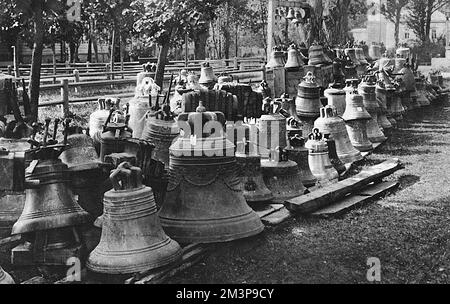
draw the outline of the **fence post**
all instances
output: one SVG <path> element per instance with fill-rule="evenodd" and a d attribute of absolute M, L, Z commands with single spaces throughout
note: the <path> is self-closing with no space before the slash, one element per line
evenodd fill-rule
<path fill-rule="evenodd" d="M 239 65 L 238 58 L 236 57 L 234 57 L 234 70 L 239 70 Z"/>
<path fill-rule="evenodd" d="M 75 83 L 79 83 L 80 82 L 80 78 L 79 71 L 78 69 L 74 69 L 73 72 L 75 80 Z M 78 94 L 80 90 L 80 89 L 77 85 L 75 88 L 75 92 Z"/>
<path fill-rule="evenodd" d="M 12 75 L 13 73 L 13 67 L 10 65 L 9 64 L 7 68 L 8 74 L 8 75 Z"/>
<path fill-rule="evenodd" d="M 266 81 L 266 69 L 265 65 L 267 65 L 263 62 L 261 65 L 261 66 L 263 81 Z"/>
<path fill-rule="evenodd" d="M 62 101 L 63 103 L 61 107 L 62 111 L 62 115 L 65 117 L 67 117 L 69 113 L 69 81 L 68 79 L 64 79 L 62 80 L 61 81 L 61 95 Z"/>

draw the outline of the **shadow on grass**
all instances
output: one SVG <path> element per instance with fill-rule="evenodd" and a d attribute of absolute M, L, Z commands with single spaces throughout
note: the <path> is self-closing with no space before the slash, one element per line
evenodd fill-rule
<path fill-rule="evenodd" d="M 402 189 L 409 187 L 420 181 L 420 177 L 415 175 L 407 174 L 408 175 L 404 175 L 400 176 L 398 180 Z"/>

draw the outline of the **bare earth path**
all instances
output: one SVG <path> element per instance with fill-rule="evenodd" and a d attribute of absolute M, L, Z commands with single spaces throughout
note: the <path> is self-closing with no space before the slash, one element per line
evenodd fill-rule
<path fill-rule="evenodd" d="M 360 209 L 355 210 L 339 219 L 329 220 L 320 220 L 298 217 L 275 228 L 268 228 L 261 236 L 226 244 L 218 245 L 211 255 L 201 263 L 170 279 L 169 283 L 367 283 L 366 274 L 369 267 L 366 263 L 369 257 L 378 257 L 381 262 L 381 283 L 450 283 L 450 103 L 430 106 L 410 116 L 402 129 L 396 130 L 389 142 L 368 159 L 367 165 L 372 165 L 391 157 L 398 157 L 407 167 L 389 178 L 401 181 L 396 193 Z"/>

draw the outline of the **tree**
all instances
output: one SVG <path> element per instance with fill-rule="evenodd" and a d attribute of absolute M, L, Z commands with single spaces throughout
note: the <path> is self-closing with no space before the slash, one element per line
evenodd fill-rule
<path fill-rule="evenodd" d="M 385 16 L 387 20 L 392 22 L 395 26 L 395 31 L 394 35 L 395 39 L 395 46 L 397 47 L 399 43 L 399 32 L 401 21 L 402 14 L 402 10 L 406 7 L 409 2 L 409 0 L 393 0 L 389 1 L 385 1 L 387 2 L 381 6 L 381 13 Z"/>
<path fill-rule="evenodd" d="M 41 71 L 42 55 L 44 44 L 44 34 L 46 31 L 44 20 L 46 15 L 61 15 L 64 11 L 64 7 L 60 1 L 54 0 L 15 0 L 12 5 L 13 14 L 22 14 L 24 19 L 30 19 L 34 25 L 34 34 L 31 69 L 30 80 L 30 99 L 31 115 L 30 120 L 33 122 L 37 121 L 38 115 L 38 108 L 40 88 L 40 77 Z"/>
<path fill-rule="evenodd" d="M 448 0 L 410 0 L 408 7 L 408 14 L 406 19 L 406 23 L 409 28 L 414 32 L 424 46 L 430 43 L 430 39 L 431 23 L 432 15 L 437 11 L 441 9 L 448 4 Z"/>
<path fill-rule="evenodd" d="M 156 74 L 155 77 L 155 83 L 162 87 L 165 67 L 168 53 L 171 46 L 181 46 L 185 40 L 185 33 L 198 30 L 199 22 L 202 16 L 197 9 L 200 2 L 196 0 L 181 0 L 177 1 L 173 0 L 162 1 L 156 0 L 140 0 L 138 1 L 133 1 L 131 5 L 130 12 L 137 17 L 134 25 L 135 30 L 139 33 L 141 38 L 151 43 L 157 43 L 160 47 Z"/>

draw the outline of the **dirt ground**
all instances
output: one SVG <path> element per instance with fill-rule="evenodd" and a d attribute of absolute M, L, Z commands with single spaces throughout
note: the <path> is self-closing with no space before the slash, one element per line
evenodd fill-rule
<path fill-rule="evenodd" d="M 367 261 L 369 257 L 379 258 L 381 265 L 381 283 L 450 283 L 450 131 L 450 103 L 419 110 L 408 116 L 408 120 L 401 129 L 395 130 L 389 142 L 368 158 L 367 164 L 378 163 L 390 157 L 398 157 L 407 167 L 391 176 L 387 180 L 398 180 L 401 186 L 395 193 L 367 206 L 353 211 L 338 219 L 326 220 L 298 217 L 275 228 L 267 228 L 264 233 L 256 237 L 217 246 L 213 253 L 201 263 L 170 279 L 169 283 L 334 283 L 368 283 L 366 276 L 368 270 Z"/>
<path fill-rule="evenodd" d="M 204 261 L 170 279 L 168 283 L 366 283 L 367 260 L 370 256 L 381 260 L 381 283 L 450 283 L 450 243 L 450 183 L 450 103 L 428 107 L 411 114 L 401 128 L 394 131 L 390 140 L 365 162 L 366 167 L 397 156 L 407 167 L 391 176 L 387 180 L 398 180 L 401 186 L 394 194 L 349 213 L 338 219 L 326 220 L 298 217 L 290 220 L 275 228 L 268 228 L 259 236 L 235 242 L 218 245 Z M 9 253 L 2 251 L 0 255 L 0 263 L 18 282 L 41 275 L 51 280 L 56 278 L 55 274 L 39 268 L 17 268 L 9 265 Z M 81 106 L 75 113 L 89 113 L 93 106 Z M 58 114 L 42 111 L 42 115 Z"/>

